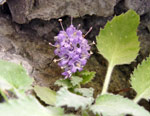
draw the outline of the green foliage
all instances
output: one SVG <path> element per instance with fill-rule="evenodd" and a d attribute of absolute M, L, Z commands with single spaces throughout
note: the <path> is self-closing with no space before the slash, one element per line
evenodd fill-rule
<path fill-rule="evenodd" d="M 72 76 L 71 79 L 71 83 L 73 86 L 80 85 L 80 83 L 81 83 L 83 79 L 77 76 Z"/>
<path fill-rule="evenodd" d="M 93 95 L 94 89 L 90 87 L 91 88 L 75 88 L 75 92 L 77 92 L 81 94 L 83 95 L 81 96 L 89 97 L 93 97 Z"/>
<path fill-rule="evenodd" d="M 28 88 L 29 88 L 32 83 L 32 79 L 27 75 L 25 71 L 21 65 L 17 65 L 17 64 L 1 60 L 0 61 L 0 85 L 1 83 L 0 88 L 3 89 L 8 89 L 12 88 L 19 89 L 24 91 Z"/>
<path fill-rule="evenodd" d="M 64 114 L 64 110 L 62 108 L 56 107 L 58 108 L 54 107 L 47 107 L 47 108 L 41 105 L 34 97 L 30 96 L 25 96 L 24 98 L 18 99 L 8 100 L 10 101 L 0 104 L 0 115 L 5 116 L 19 116 L 17 115 L 22 116 L 76 116 L 74 115 Z"/>
<path fill-rule="evenodd" d="M 73 86 L 70 79 L 59 79 L 61 80 L 57 80 L 55 83 L 56 85 L 69 88 L 73 87 Z"/>
<path fill-rule="evenodd" d="M 64 109 L 63 109 L 59 107 L 55 107 L 47 106 L 49 107 L 45 107 L 49 110 L 50 110 L 51 114 L 53 114 L 53 116 L 58 116 L 56 115 L 63 116 L 67 116 L 65 115 L 64 114 Z"/>
<path fill-rule="evenodd" d="M 132 62 L 137 56 L 139 51 L 139 46 L 138 37 L 136 33 L 139 22 L 139 15 L 137 15 L 135 11 L 131 10 L 130 10 L 124 14 L 119 15 L 121 16 L 115 16 L 109 23 L 108 21 L 103 30 L 102 28 L 99 34 L 96 38 L 97 42 L 97 47 L 100 53 L 101 54 L 105 57 L 112 66 L 123 64 L 128 64 Z"/>
<path fill-rule="evenodd" d="M 92 72 L 88 71 L 80 71 L 82 72 L 78 72 L 72 75 L 70 79 L 61 79 L 56 81 L 55 84 L 59 86 L 70 88 L 77 88 L 75 87 L 80 86 L 80 84 L 86 84 L 92 80 L 95 76 L 95 72 L 91 71 Z"/>
<path fill-rule="evenodd" d="M 82 113 L 82 116 L 89 116 L 88 112 L 84 110 Z"/>
<path fill-rule="evenodd" d="M 5 116 L 18 116 L 16 115 L 25 116 L 74 116 L 76 115 L 68 114 L 64 114 L 64 110 L 61 108 L 57 107 L 49 107 L 47 108 L 41 105 L 36 98 L 30 95 L 28 96 L 24 93 L 27 88 L 30 88 L 32 83 L 32 79 L 28 76 L 27 75 L 25 71 L 21 65 L 19 65 L 12 63 L 0 60 L 0 91 L 6 101 L 4 103 L 0 103 L 0 115 Z M 54 105 L 54 104 L 56 100 L 56 93 L 53 91 L 45 87 L 35 86 L 34 89 L 39 97 L 47 103 Z M 16 96 L 18 97 L 13 99 L 9 99 L 8 100 L 7 95 L 5 95 L 6 91 L 5 91 L 6 89 L 10 91 L 13 89 L 12 93 L 15 97 Z"/>
<path fill-rule="evenodd" d="M 38 97 L 42 100 L 47 104 L 52 105 L 54 105 L 56 101 L 56 92 L 51 90 L 50 88 L 44 87 L 43 87 L 36 85 L 34 88 L 34 90 Z"/>
<path fill-rule="evenodd" d="M 0 78 L 0 89 L 5 90 L 5 89 L 8 90 L 12 88 L 12 87 L 8 82 L 8 81 L 3 78 Z"/>
<path fill-rule="evenodd" d="M 56 106 L 63 106 L 67 105 L 67 107 L 74 107 L 76 110 L 81 107 L 83 109 L 84 109 L 88 106 L 92 104 L 93 100 L 92 96 L 91 98 L 90 96 L 89 98 L 74 94 L 67 90 L 67 88 L 63 87 L 65 88 L 61 88 L 57 93 L 56 102 Z"/>
<path fill-rule="evenodd" d="M 137 103 L 141 98 L 150 99 L 150 57 L 147 58 L 147 59 L 142 62 L 142 63 L 137 66 L 137 70 L 136 68 L 131 76 L 131 83 L 132 87 L 137 93 L 136 99 L 135 102 L 137 99 Z"/>
<path fill-rule="evenodd" d="M 7 102 L 0 104 L 0 115 L 3 116 L 19 116 L 17 115 L 22 116 L 55 116 L 53 115 L 57 113 L 55 112 L 51 109 L 49 110 L 45 108 L 41 105 L 38 102 L 34 97 L 30 96 L 26 97 L 28 96 L 24 97 L 23 99 L 14 99 L 10 100 Z M 58 109 L 60 110 L 57 110 L 58 114 L 57 114 L 58 116 L 62 116 L 63 115 L 59 115 L 63 113 L 59 111 L 62 109 Z"/>
<path fill-rule="evenodd" d="M 95 73 L 97 72 L 91 71 L 91 72 L 86 70 L 84 71 L 78 72 L 75 74 L 83 79 L 81 83 L 82 84 L 86 84 L 90 82 L 95 76 Z"/>
<path fill-rule="evenodd" d="M 96 113 L 101 114 L 101 113 L 107 116 L 118 116 L 124 114 L 130 114 L 136 116 L 150 116 L 150 113 L 147 111 L 142 107 L 141 107 L 137 104 L 130 100 L 126 98 L 121 97 L 123 96 L 108 94 L 107 94 L 99 96 L 96 100 L 96 103 L 95 104 L 91 106 L 91 110 L 96 114 Z"/>

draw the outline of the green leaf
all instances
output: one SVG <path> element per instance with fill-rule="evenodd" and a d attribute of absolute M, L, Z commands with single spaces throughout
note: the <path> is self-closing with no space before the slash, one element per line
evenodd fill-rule
<path fill-rule="evenodd" d="M 82 116 L 89 116 L 89 113 L 85 110 L 83 111 L 82 112 Z"/>
<path fill-rule="evenodd" d="M 86 71 L 80 71 L 82 72 L 78 72 L 72 75 L 71 78 L 72 79 L 61 79 L 56 81 L 55 84 L 59 86 L 70 88 L 72 88 L 76 86 L 76 85 L 85 84 L 91 81 L 94 77 L 95 76 L 95 72 L 91 71 L 92 72 Z"/>
<path fill-rule="evenodd" d="M 92 72 L 88 71 L 84 70 L 86 71 L 77 72 L 77 74 L 76 75 L 80 77 L 82 77 L 83 80 L 82 80 L 81 84 L 85 84 L 91 81 L 95 76 L 95 73 L 97 72 L 91 71 Z"/>
<path fill-rule="evenodd" d="M 76 116 L 78 115 L 70 114 L 65 114 L 62 116 Z"/>
<path fill-rule="evenodd" d="M 37 86 L 34 87 L 34 90 L 38 97 L 42 100 L 47 104 L 52 105 L 54 105 L 56 101 L 56 92 L 52 90 L 51 89 L 46 87 L 42 87 L 37 85 Z"/>
<path fill-rule="evenodd" d="M 70 114 L 65 114 L 62 116 L 76 116 L 78 115 Z"/>
<path fill-rule="evenodd" d="M 59 79 L 61 80 L 57 80 L 55 83 L 56 85 L 69 88 L 72 88 L 74 86 L 71 84 L 71 80 L 69 79 Z"/>
<path fill-rule="evenodd" d="M 8 81 L 3 78 L 0 78 L 0 89 L 4 90 L 8 90 L 12 88 L 12 86 L 7 82 Z"/>
<path fill-rule="evenodd" d="M 10 88 L 8 89 L 12 88 L 10 87 L 22 90 L 26 90 L 31 85 L 33 80 L 26 74 L 26 72 L 22 66 L 17 64 L 1 60 L 0 61 L 0 79 L 1 89 L 6 89 Z"/>
<path fill-rule="evenodd" d="M 84 109 L 88 106 L 92 104 L 93 100 L 92 96 L 91 98 L 90 96 L 89 98 L 74 94 L 68 91 L 67 88 L 63 87 L 65 88 L 61 88 L 57 93 L 56 102 L 56 106 L 63 106 L 67 105 L 69 107 L 74 107 L 76 110 L 81 107 L 83 109 Z"/>
<path fill-rule="evenodd" d="M 112 116 L 116 116 L 124 114 L 130 114 L 136 116 L 150 116 L 150 113 L 147 111 L 142 107 L 130 100 L 126 98 L 121 97 L 123 96 L 109 94 L 105 94 L 101 96 L 100 96 L 96 99 L 96 103 L 95 104 L 91 106 L 91 110 L 96 114 L 96 113 L 101 114 L 101 113 L 105 115 Z"/>
<path fill-rule="evenodd" d="M 119 15 L 121 16 L 115 16 L 109 23 L 108 21 L 103 30 L 102 28 L 99 34 L 96 38 L 97 42 L 97 47 L 100 53 L 101 54 L 105 57 L 112 66 L 123 64 L 130 64 L 137 56 L 140 48 L 139 47 L 139 43 L 137 33 L 136 33 L 138 25 L 140 20 L 139 15 L 137 15 L 135 11 L 131 10 L 130 10 L 124 14 Z"/>
<path fill-rule="evenodd" d="M 80 83 L 83 79 L 77 76 L 71 76 L 71 82 L 73 86 L 79 85 Z"/>
<path fill-rule="evenodd" d="M 64 116 L 64 109 L 63 109 L 59 107 L 54 107 L 48 106 L 47 109 L 51 111 L 50 112 L 54 115 L 52 116 L 58 116 L 56 115 L 63 116 Z"/>
<path fill-rule="evenodd" d="M 137 92 L 137 96 L 135 97 L 138 98 L 134 101 L 139 101 L 141 98 L 150 99 L 150 57 L 146 58 L 148 59 L 142 61 L 142 63 L 137 66 L 137 70 L 136 68 L 131 76 L 131 84 L 133 89 Z"/>
<path fill-rule="evenodd" d="M 61 109 L 60 108 L 58 109 L 57 107 L 57 113 L 55 108 L 55 110 L 53 109 L 49 109 L 45 108 L 40 104 L 39 103 L 34 97 L 30 96 L 26 97 L 28 96 L 24 97 L 23 99 L 17 99 L 9 100 L 8 102 L 2 103 L 0 105 L 0 115 L 3 116 L 19 116 L 17 115 L 22 116 L 64 116 L 61 114 L 63 114 Z"/>
<path fill-rule="evenodd" d="M 93 97 L 93 95 L 94 89 L 92 88 L 75 88 L 75 90 L 73 91 L 78 92 L 81 94 L 86 97 Z"/>

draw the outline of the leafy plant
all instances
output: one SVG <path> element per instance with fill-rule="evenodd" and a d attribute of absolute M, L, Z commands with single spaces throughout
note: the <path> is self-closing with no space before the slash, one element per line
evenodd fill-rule
<path fill-rule="evenodd" d="M 88 71 L 84 70 L 85 71 L 77 72 L 76 73 L 72 75 L 70 79 L 64 79 L 66 80 L 62 79 L 58 80 L 55 82 L 56 85 L 65 87 L 69 88 L 73 88 L 77 86 L 76 85 L 80 86 L 81 84 L 85 84 L 91 81 L 95 76 L 95 72 L 91 71 L 92 72 Z"/>
<path fill-rule="evenodd" d="M 63 106 L 67 105 L 69 107 L 74 107 L 75 109 L 79 109 L 81 107 L 82 109 L 86 109 L 86 105 L 87 106 L 91 105 L 94 99 L 91 97 L 85 97 L 78 95 L 72 93 L 67 90 L 67 88 L 61 88 L 57 93 L 57 94 L 56 106 Z"/>
<path fill-rule="evenodd" d="M 104 29 L 101 29 L 100 34 L 96 37 L 97 43 L 97 47 L 100 53 L 101 54 L 106 58 L 109 64 L 107 72 L 106 77 L 103 88 L 102 94 L 105 94 L 107 91 L 109 82 L 110 82 L 112 70 L 113 70 L 114 66 L 124 64 L 128 64 L 135 60 L 136 56 L 137 57 L 139 50 L 139 44 L 138 37 L 136 33 L 137 28 L 139 23 L 139 16 L 133 10 L 129 10 L 128 12 L 119 16 L 114 17 L 111 22 L 109 22 L 106 24 Z"/>
<path fill-rule="evenodd" d="M 97 97 L 96 102 L 95 104 L 91 106 L 91 110 L 95 113 L 101 114 L 101 113 L 107 116 L 118 116 L 124 114 L 131 114 L 135 116 L 150 116 L 150 114 L 147 112 L 146 112 L 144 108 L 137 105 L 137 104 L 130 100 L 126 98 L 123 98 L 122 96 L 110 94 L 104 94 L 106 95 L 101 95 Z"/>
<path fill-rule="evenodd" d="M 14 89 L 23 90 L 21 91 L 25 92 L 25 90 L 29 89 L 33 81 L 31 77 L 30 79 L 29 77 L 26 73 L 22 66 L 20 65 L 19 65 L 12 63 L 1 60 L 0 61 L 0 78 L 1 88 L 5 89 L 9 89 L 7 88 L 8 86 L 9 84 L 10 89 Z M 7 86 L 5 86 L 6 84 Z"/>
<path fill-rule="evenodd" d="M 60 110 L 58 107 L 57 112 L 54 112 L 53 109 L 48 108 L 44 108 L 33 96 L 25 96 L 22 98 L 10 100 L 8 102 L 0 104 L 0 114 L 3 116 L 17 116 L 19 114 L 21 116 L 51 116 L 58 115 L 63 116 L 63 112 L 61 108 Z"/>
<path fill-rule="evenodd" d="M 144 98 L 148 100 L 149 98 L 150 100 L 150 57 L 149 57 L 145 60 L 143 60 L 142 64 L 139 64 L 137 68 L 137 70 L 136 68 L 131 76 L 131 82 L 132 88 L 137 92 L 136 99 L 135 97 L 134 101 L 137 102 L 141 99 Z"/>
<path fill-rule="evenodd" d="M 35 86 L 34 87 L 34 91 L 36 92 L 37 96 L 39 96 L 41 99 L 42 100 L 47 104 L 54 105 L 56 101 L 56 92 L 51 90 L 52 89 L 50 89 L 46 87 L 42 87 L 37 85 Z"/>
<path fill-rule="evenodd" d="M 18 114 L 21 116 L 62 116 L 75 116 L 73 115 L 68 115 L 64 114 L 64 110 L 61 108 L 57 107 L 45 107 L 39 103 L 37 99 L 34 96 L 30 95 L 26 95 L 25 92 L 27 89 L 25 88 L 31 88 L 31 85 L 33 81 L 26 73 L 22 66 L 13 63 L 0 60 L 0 89 L 1 93 L 5 99 L 6 100 L 5 102 L 0 104 L 0 115 L 5 116 L 17 116 Z M 47 88 L 42 89 L 49 92 L 48 93 L 50 94 L 50 91 L 54 97 L 46 102 L 52 102 L 53 103 L 55 96 L 55 92 L 52 92 Z M 8 99 L 10 91 L 13 92 L 10 94 L 12 94 L 16 97 L 13 99 Z M 39 92 L 38 88 L 40 87 L 38 86 L 37 85 L 34 89 L 38 91 L 36 91 L 37 93 Z M 46 99 L 43 100 L 46 101 Z M 40 92 L 42 92 L 41 90 Z M 43 93 L 45 93 L 44 91 Z"/>
<path fill-rule="evenodd" d="M 18 113 L 22 116 L 28 116 L 26 115 L 35 116 L 75 116 L 72 114 L 65 114 L 64 108 L 60 108 L 65 106 L 73 108 L 76 110 L 80 110 L 82 116 L 90 116 L 90 112 L 94 113 L 97 116 L 123 116 L 127 114 L 138 116 L 150 116 L 150 113 L 142 107 L 137 104 L 141 98 L 150 99 L 150 57 L 143 61 L 134 71 L 131 77 L 131 81 L 132 88 L 138 93 L 133 101 L 129 99 L 119 95 L 115 95 L 108 92 L 108 87 L 111 79 L 111 75 L 113 70 L 116 65 L 129 64 L 134 61 L 138 54 L 139 50 L 139 43 L 137 33 L 137 26 L 138 28 L 140 17 L 132 10 L 130 10 L 124 14 L 115 17 L 105 25 L 104 29 L 101 29 L 99 34 L 96 38 L 98 51 L 107 59 L 109 65 L 107 71 L 105 80 L 102 91 L 95 100 L 93 97 L 94 89 L 90 87 L 91 88 L 82 88 L 82 86 L 92 81 L 95 75 L 95 72 L 84 71 L 73 73 L 77 68 L 82 69 L 80 68 L 84 67 L 79 64 L 84 62 L 82 58 L 77 57 L 80 62 L 77 66 L 76 63 L 71 66 L 71 69 L 68 63 L 73 60 L 68 58 L 64 58 L 60 62 L 62 66 L 66 65 L 64 74 L 67 79 L 61 79 L 56 81 L 55 84 L 61 87 L 57 92 L 54 91 L 49 88 L 36 85 L 33 88 L 37 96 L 49 106 L 45 107 L 39 103 L 35 97 L 31 95 L 26 95 L 25 92 L 27 89 L 31 88 L 32 79 L 27 76 L 22 66 L 11 63 L 4 61 L 0 61 L 0 91 L 4 98 L 5 98 L 6 102 L 0 104 L 0 114 L 4 116 L 16 116 Z M 60 36 L 54 39 L 60 39 L 55 42 L 60 42 L 59 45 L 64 44 L 69 47 L 69 51 L 71 47 L 67 42 L 65 43 L 69 39 L 65 38 L 66 41 L 62 42 Z M 60 56 L 59 51 L 63 52 L 63 56 L 68 50 L 61 49 L 61 51 L 59 46 L 54 46 L 58 48 L 54 51 Z M 11 91 L 16 97 L 12 99 L 8 99 L 7 91 Z M 70 26 L 67 30 L 71 29 L 74 32 L 79 31 Z M 66 34 L 72 34 L 69 30 Z M 69 56 L 73 56 L 71 52 L 69 52 Z M 74 48 L 73 52 L 78 55 Z M 76 33 L 74 33 L 76 38 L 77 39 Z M 88 52 L 86 57 L 88 59 Z M 87 43 L 83 45 L 85 47 Z M 79 50 L 77 45 L 76 48 Z M 63 30 L 62 32 L 67 32 Z M 60 47 L 63 48 L 63 46 Z M 79 54 L 82 55 L 82 53 Z M 75 65 L 75 67 L 72 66 Z"/>
<path fill-rule="evenodd" d="M 140 47 L 139 49 L 139 44 L 138 37 L 136 32 L 139 22 L 139 17 L 133 10 L 129 10 L 128 12 L 119 16 L 115 16 L 112 20 L 113 21 L 108 22 L 104 28 L 105 29 L 101 29 L 100 34 L 96 37 L 97 43 L 97 47 L 99 51 L 107 60 L 109 64 L 102 92 L 95 100 L 95 104 L 94 102 L 93 93 L 93 88 L 81 88 L 81 85 L 87 83 L 91 81 L 95 75 L 95 72 L 91 72 L 87 71 L 76 72 L 70 79 L 61 80 L 57 80 L 55 84 L 59 85 L 64 87 L 60 89 L 56 95 L 56 101 L 55 105 L 57 106 L 61 106 L 74 107 L 76 110 L 80 108 L 82 109 L 82 116 L 89 116 L 88 112 L 91 111 L 97 115 L 99 115 L 103 114 L 103 116 L 121 116 L 126 114 L 130 114 L 136 116 L 150 116 L 150 113 L 147 111 L 142 107 L 135 103 L 136 102 L 140 100 L 138 99 L 144 98 L 148 98 L 150 97 L 149 92 L 150 84 L 149 82 L 150 78 L 149 74 L 150 70 L 150 58 L 149 58 L 145 61 L 136 69 L 131 77 L 131 83 L 133 87 L 137 92 L 137 96 L 134 101 L 130 100 L 119 95 L 117 95 L 109 94 L 107 90 L 111 79 L 111 76 L 113 69 L 116 65 L 127 64 L 132 63 L 130 62 L 134 61 L 138 54 Z M 140 85 L 143 83 L 142 82 L 146 84 L 141 87 Z"/>

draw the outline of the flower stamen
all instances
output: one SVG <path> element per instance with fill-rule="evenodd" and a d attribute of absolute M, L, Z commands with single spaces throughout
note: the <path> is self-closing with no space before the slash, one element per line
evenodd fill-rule
<path fill-rule="evenodd" d="M 92 53 L 94 52 L 90 51 L 90 55 L 94 54 Z"/>
<path fill-rule="evenodd" d="M 63 57 L 59 59 L 55 59 L 53 60 L 55 63 L 64 59 L 66 58 L 64 57 Z"/>
<path fill-rule="evenodd" d="M 58 45 L 53 45 L 53 44 L 49 42 L 49 45 L 53 47 L 59 48 L 61 46 L 57 44 Z"/>
<path fill-rule="evenodd" d="M 73 17 L 71 15 L 71 25 L 73 25 Z"/>
<path fill-rule="evenodd" d="M 62 19 L 57 20 L 60 22 L 61 27 L 63 31 L 65 31 L 62 23 Z"/>
<path fill-rule="evenodd" d="M 90 28 L 87 32 L 87 33 L 82 36 L 84 37 L 86 36 L 91 32 L 92 28 L 91 26 Z"/>
<path fill-rule="evenodd" d="M 49 42 L 49 45 L 55 47 L 56 47 L 56 46 Z"/>
<path fill-rule="evenodd" d="M 79 29 L 81 25 L 82 24 L 78 24 L 77 29 L 78 31 Z"/>

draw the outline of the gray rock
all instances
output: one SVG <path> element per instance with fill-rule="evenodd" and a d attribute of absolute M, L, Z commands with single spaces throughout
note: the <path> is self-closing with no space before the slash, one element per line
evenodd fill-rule
<path fill-rule="evenodd" d="M 125 0 L 125 6 L 129 9 L 131 9 L 135 10 L 138 14 L 142 15 L 150 11 L 150 0 Z"/>
<path fill-rule="evenodd" d="M 30 11 L 31 12 L 33 5 L 34 0 L 7 0 L 8 5 L 11 13 L 12 15 L 13 20 L 16 22 L 21 24 L 27 22 L 28 21 L 26 16 L 29 15 Z"/>
<path fill-rule="evenodd" d="M 82 1 L 76 0 L 18 0 L 8 0 L 7 2 L 9 7 L 14 21 L 21 24 L 26 23 L 26 22 L 31 20 L 37 18 L 44 20 L 49 20 L 53 18 L 57 18 L 68 15 L 70 16 L 77 17 L 83 16 L 87 14 L 91 15 L 96 14 L 94 15 L 102 16 L 106 17 L 112 15 L 114 11 L 114 6 L 115 6 L 117 1 L 115 0 L 80 0 Z"/>
<path fill-rule="evenodd" d="M 144 18 L 144 22 L 143 23 L 146 28 L 147 26 L 147 28 L 150 33 L 150 12 L 146 14 Z"/>
<path fill-rule="evenodd" d="M 26 70 L 29 73 L 27 74 L 31 74 L 32 70 L 32 66 L 29 63 L 28 59 L 24 58 L 20 55 L 15 54 L 15 52 L 12 40 L 11 39 L 11 35 L 15 32 L 11 24 L 6 18 L 0 17 L 0 26 L 1 24 L 0 29 L 0 59 L 12 62 L 18 64 L 22 64 L 22 65 Z"/>

